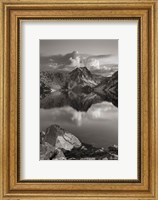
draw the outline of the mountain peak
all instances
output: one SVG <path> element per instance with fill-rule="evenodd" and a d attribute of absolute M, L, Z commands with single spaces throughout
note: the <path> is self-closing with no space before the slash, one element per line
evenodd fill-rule
<path fill-rule="evenodd" d="M 84 71 L 89 72 L 90 72 L 87 67 L 76 67 L 75 69 L 70 72 L 70 73 L 74 71 L 79 71 L 86 72 Z"/>
<path fill-rule="evenodd" d="M 74 88 L 80 91 L 80 89 L 86 86 L 93 87 L 97 84 L 96 83 L 93 79 L 93 76 L 89 70 L 85 67 L 80 67 L 76 68 L 72 71 L 69 74 L 69 78 L 70 80 L 68 84 L 68 88 L 70 89 Z"/>
<path fill-rule="evenodd" d="M 56 134 L 58 133 L 58 135 L 62 135 L 64 133 L 64 129 L 62 129 L 59 125 L 55 124 L 52 125 L 48 128 L 47 128 L 46 132 L 50 132 Z"/>
<path fill-rule="evenodd" d="M 79 77 L 83 77 L 92 78 L 92 75 L 90 71 L 85 67 L 78 67 L 76 68 L 72 71 L 70 73 L 71 78 L 75 80 L 75 79 Z"/>

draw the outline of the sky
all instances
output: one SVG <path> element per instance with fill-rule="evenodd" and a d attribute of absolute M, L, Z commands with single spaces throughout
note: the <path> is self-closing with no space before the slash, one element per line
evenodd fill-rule
<path fill-rule="evenodd" d="M 94 55 L 103 54 L 107 54 L 118 55 L 118 40 L 41 40 L 40 43 L 40 54 L 43 56 L 48 56 L 60 54 L 66 54 L 74 51 L 78 51 L 80 53 L 90 54 Z"/>
<path fill-rule="evenodd" d="M 85 66 L 90 70 L 92 71 L 101 70 L 102 72 L 107 70 L 111 70 L 111 66 L 108 65 L 118 65 L 118 40 L 40 40 L 40 66 L 41 70 L 45 69 L 46 70 L 50 70 L 48 69 L 55 70 L 64 70 L 71 70 L 75 67 L 78 67 Z M 77 55 L 74 56 L 73 52 L 77 52 Z"/>

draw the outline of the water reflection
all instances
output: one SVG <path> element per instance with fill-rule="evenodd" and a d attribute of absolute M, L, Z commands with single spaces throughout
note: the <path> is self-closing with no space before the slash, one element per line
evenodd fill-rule
<path fill-rule="evenodd" d="M 117 95 L 110 93 L 99 94 L 94 92 L 88 93 L 89 94 L 84 93 L 80 93 L 68 92 L 57 91 L 50 94 L 49 94 L 40 100 L 40 107 L 43 108 L 47 109 L 66 106 L 69 106 L 73 108 L 78 111 L 82 111 L 87 112 L 90 107 L 94 104 L 103 102 L 104 101 L 108 102 L 112 102 L 113 105 L 117 107 L 118 105 L 118 100 Z"/>
<path fill-rule="evenodd" d="M 40 129 L 44 130 L 52 124 L 57 124 L 77 136 L 82 142 L 86 143 L 91 144 L 97 147 L 107 147 L 114 144 L 118 144 L 118 108 L 113 104 L 117 105 L 117 99 L 109 95 L 102 96 L 95 93 L 85 94 L 83 93 L 77 94 L 70 92 L 69 93 L 58 91 L 59 92 L 54 92 L 42 99 L 41 98 L 40 123 Z"/>

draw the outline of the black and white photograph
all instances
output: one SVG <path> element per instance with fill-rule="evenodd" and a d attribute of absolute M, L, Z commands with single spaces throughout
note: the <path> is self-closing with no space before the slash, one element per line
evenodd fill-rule
<path fill-rule="evenodd" d="M 118 72 L 118 40 L 114 39 L 74 40 L 55 40 L 40 40 L 40 50 L 39 54 L 40 58 L 40 128 L 40 160 L 118 160 Z"/>

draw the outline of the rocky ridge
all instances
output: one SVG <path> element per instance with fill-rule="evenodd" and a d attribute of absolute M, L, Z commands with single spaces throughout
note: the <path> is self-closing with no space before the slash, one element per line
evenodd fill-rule
<path fill-rule="evenodd" d="M 109 81 L 111 79 L 108 77 L 104 77 L 100 75 L 93 74 L 85 67 L 78 67 L 76 68 L 70 72 L 62 72 L 42 71 L 40 74 L 41 90 L 40 90 L 42 94 L 43 88 L 44 87 L 46 87 L 55 90 L 72 90 L 76 92 L 83 92 L 87 93 L 92 92 L 95 87 L 100 86 L 103 84 L 108 87 L 110 85 L 107 85 L 108 83 L 111 84 L 113 83 Z M 118 78 L 113 76 L 111 77 L 114 81 L 114 77 L 116 79 Z M 108 78 L 108 81 L 104 81 L 107 80 Z"/>
<path fill-rule="evenodd" d="M 78 138 L 71 133 L 68 132 L 62 128 L 58 125 L 54 124 L 47 128 L 45 132 L 43 130 L 40 134 L 40 159 L 43 160 L 117 160 L 118 158 L 118 149 L 117 145 L 112 146 L 107 149 L 107 150 L 103 148 L 98 148 L 91 145 L 82 143 Z"/>
<path fill-rule="evenodd" d="M 85 67 L 79 67 L 68 73 L 63 74 L 50 72 L 41 72 L 40 85 L 41 85 L 40 90 L 41 104 L 41 108 L 47 108 L 54 107 L 55 103 L 62 105 L 65 101 L 69 105 L 75 108 L 81 108 L 79 107 L 85 108 L 82 110 L 87 110 L 91 105 L 97 102 L 105 101 L 112 102 L 117 108 L 118 104 L 118 72 L 116 72 L 110 77 L 105 77 L 95 76 Z M 89 104 L 85 104 L 86 101 Z M 56 92 L 52 92 L 52 90 L 55 91 Z M 59 107 L 61 106 L 56 106 Z"/>

